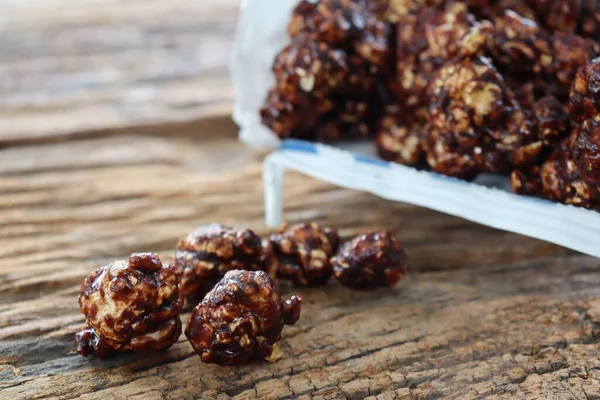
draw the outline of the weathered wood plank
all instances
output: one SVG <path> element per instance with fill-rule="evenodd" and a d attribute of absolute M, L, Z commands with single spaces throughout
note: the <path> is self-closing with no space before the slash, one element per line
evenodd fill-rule
<path fill-rule="evenodd" d="M 175 0 L 95 1 L 75 2 L 54 0 L 47 2 L 2 0 L 0 23 L 0 145 L 83 135 L 145 125 L 193 121 L 205 116 L 230 114 L 233 94 L 227 70 L 239 4 L 239 0 Z"/>
<path fill-rule="evenodd" d="M 286 179 L 286 218 L 291 222 L 310 219 L 339 229 L 344 239 L 367 229 L 390 229 L 403 241 L 410 259 L 408 278 L 393 290 L 364 293 L 348 291 L 334 282 L 323 288 L 295 288 L 282 284 L 284 293 L 301 292 L 306 300 L 299 323 L 283 331 L 284 358 L 274 365 L 258 362 L 236 368 L 203 365 L 184 338 L 167 351 L 142 355 L 126 354 L 104 363 L 76 356 L 71 345 L 73 335 L 83 322 L 76 300 L 81 279 L 96 267 L 137 251 L 158 251 L 163 259 L 171 259 L 177 238 L 200 224 L 216 221 L 269 234 L 263 223 L 261 155 L 235 142 L 232 121 L 217 116 L 230 113 L 233 94 L 226 72 L 238 0 L 68 1 L 0 0 L 0 307 L 0 398 L 117 399 L 254 399 L 343 399 L 525 398 L 600 399 L 600 274 L 600 261 L 546 243 L 487 228 L 435 212 L 342 189 L 292 173 Z"/>
<path fill-rule="evenodd" d="M 4 398 L 214 398 L 382 398 L 525 398 L 594 398 L 600 379 L 599 349 L 596 341 L 600 330 L 600 261 L 538 241 L 483 227 L 439 213 L 338 188 L 292 173 L 286 181 L 286 217 L 290 222 L 311 219 L 340 229 L 345 238 L 367 229 L 390 229 L 403 240 L 410 258 L 410 276 L 394 290 L 371 293 L 352 292 L 332 283 L 325 288 L 297 289 L 284 285 L 284 293 L 301 292 L 307 299 L 300 322 L 284 331 L 284 358 L 274 365 L 259 362 L 236 368 L 203 365 L 183 337 L 168 351 L 144 355 L 125 355 L 105 363 L 83 359 L 72 352 L 71 338 L 83 321 L 76 300 L 78 284 L 95 267 L 133 251 L 156 250 L 166 259 L 172 257 L 176 239 L 201 223 L 216 221 L 254 229 L 262 235 L 269 233 L 263 223 L 260 154 L 243 148 L 230 134 L 217 132 L 210 140 L 184 136 L 122 135 L 0 150 L 0 301 L 0 396 Z"/>

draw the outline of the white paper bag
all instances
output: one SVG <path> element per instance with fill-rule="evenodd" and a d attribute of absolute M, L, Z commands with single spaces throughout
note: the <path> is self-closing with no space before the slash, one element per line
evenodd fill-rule
<path fill-rule="evenodd" d="M 375 159 L 374 146 L 370 143 L 339 144 L 335 147 L 295 140 L 280 141 L 275 134 L 261 124 L 259 110 L 274 82 L 271 67 L 276 54 L 290 41 L 285 30 L 297 0 L 242 0 L 238 30 L 232 58 L 231 73 L 237 92 L 234 119 L 240 127 L 240 139 L 251 146 L 277 148 L 265 161 L 264 173 L 265 191 L 265 210 L 267 223 L 273 227 L 282 220 L 282 200 L 283 176 L 286 169 L 292 169 L 313 177 L 344 187 L 370 192 L 387 199 L 411 203 L 464 218 L 484 225 L 522 234 L 564 246 L 600 258 L 600 213 L 539 199 L 515 195 L 510 190 L 510 185 L 506 177 L 483 174 L 472 183 Z"/>

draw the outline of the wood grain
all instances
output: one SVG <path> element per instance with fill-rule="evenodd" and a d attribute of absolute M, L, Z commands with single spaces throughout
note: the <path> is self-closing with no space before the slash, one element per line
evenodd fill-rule
<path fill-rule="evenodd" d="M 345 239 L 366 229 L 390 229 L 404 242 L 410 259 L 410 276 L 393 290 L 369 293 L 353 292 L 333 283 L 323 288 L 283 288 L 284 293 L 302 292 L 306 300 L 300 323 L 283 331 L 284 358 L 274 365 L 258 362 L 236 368 L 203 365 L 183 337 L 168 351 L 144 355 L 125 355 L 104 363 L 74 355 L 71 339 L 83 321 L 76 300 L 81 279 L 95 267 L 137 251 L 157 250 L 165 260 L 172 257 L 175 240 L 200 224 L 214 221 L 251 228 L 264 236 L 261 177 L 261 154 L 242 148 L 228 132 L 216 132 L 212 139 L 174 136 L 126 135 L 8 148 L 0 151 L 0 241 L 0 389 L 1 399 L 64 398 L 155 398 L 159 399 L 200 398 L 382 398 L 561 398 L 598 398 L 600 379 L 598 336 L 600 332 L 600 288 L 599 261 L 546 243 L 487 228 L 421 208 L 386 201 L 367 194 L 341 189 L 292 173 L 287 177 L 285 194 L 286 218 L 291 222 L 309 219 L 340 229 Z"/>
<path fill-rule="evenodd" d="M 257 362 L 238 367 L 203 365 L 183 336 L 167 351 L 141 355 L 125 354 L 104 363 L 74 355 L 71 338 L 84 322 L 76 301 L 81 280 L 95 268 L 136 251 L 157 251 L 165 261 L 172 258 L 176 240 L 199 224 L 214 222 L 252 228 L 262 236 L 269 233 L 263 222 L 261 167 L 263 155 L 245 148 L 235 140 L 235 128 L 229 118 L 233 93 L 226 72 L 238 0 L 196 0 L 68 1 L 0 0 L 0 325 L 0 399 L 293 399 L 600 399 L 600 261 L 546 243 L 484 227 L 432 211 L 339 188 L 291 172 L 286 178 L 285 216 L 289 222 L 311 220 L 339 229 L 345 239 L 368 229 L 389 229 L 401 239 L 409 256 L 409 276 L 395 289 L 364 293 L 350 291 L 333 282 L 322 288 L 294 288 L 281 283 L 284 294 L 301 293 L 306 300 L 299 323 L 283 333 L 284 357 L 275 364 Z"/>
<path fill-rule="evenodd" d="M 78 2 L 55 0 L 45 2 L 2 0 L 0 20 L 0 145 L 29 142 L 35 140 L 96 134 L 118 129 L 149 125 L 193 121 L 205 116 L 228 115 L 232 110 L 233 89 L 228 77 L 228 64 L 234 33 L 239 0 L 139 0 L 129 1 L 105 0 L 89 0 Z"/>

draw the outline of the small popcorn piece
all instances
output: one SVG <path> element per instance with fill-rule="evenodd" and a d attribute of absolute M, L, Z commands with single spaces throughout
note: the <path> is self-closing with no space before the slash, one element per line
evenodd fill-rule
<path fill-rule="evenodd" d="M 424 133 L 427 129 L 429 108 L 433 100 L 430 91 L 430 85 L 437 73 L 444 63 L 460 54 L 464 55 L 479 51 L 481 41 L 485 42 L 484 33 L 471 29 L 482 25 L 481 30 L 490 29 L 489 23 L 478 24 L 466 5 L 458 2 L 432 1 L 407 1 L 401 4 L 393 1 L 389 4 L 397 20 L 396 35 L 396 70 L 392 81 L 386 84 L 388 91 L 395 99 L 393 105 L 383 115 L 379 124 L 376 142 L 379 153 L 383 158 L 414 166 L 420 162 L 425 140 Z"/>
<path fill-rule="evenodd" d="M 163 266 L 157 254 L 151 253 L 135 253 L 130 256 L 129 261 L 116 261 L 110 265 L 99 268 L 90 274 L 84 281 L 81 287 L 79 298 L 80 309 L 86 318 L 86 323 L 82 331 L 75 335 L 75 346 L 78 353 L 84 356 L 91 355 L 104 359 L 121 352 L 158 350 L 167 348 L 176 342 L 181 332 L 181 323 L 179 315 L 183 305 L 183 295 L 179 288 L 180 276 L 176 267 L 172 265 Z"/>
<path fill-rule="evenodd" d="M 587 39 L 570 32 L 563 32 L 557 31 L 552 34 L 542 28 L 533 21 L 522 17 L 511 11 L 506 11 L 504 15 L 494 20 L 494 33 L 489 42 L 489 49 L 495 61 L 506 68 L 512 73 L 530 73 L 534 74 L 537 90 L 553 95 L 562 100 L 568 96 L 568 91 L 578 69 L 600 54 L 600 45 L 593 40 Z"/>
<path fill-rule="evenodd" d="M 368 122 L 371 118 L 369 104 L 371 100 L 367 98 L 345 96 L 337 101 L 337 108 L 334 112 L 336 120 L 342 123 L 349 124 L 359 124 L 362 122 Z"/>
<path fill-rule="evenodd" d="M 576 147 L 575 143 L 579 134 L 579 130 L 575 129 L 568 138 L 564 139 L 561 143 L 539 167 L 535 166 L 525 170 L 517 170 L 512 172 L 511 179 L 513 189 L 516 193 L 536 196 L 571 205 L 588 208 L 600 208 L 600 188 L 597 184 L 593 184 L 594 179 L 589 182 L 581 175 L 570 148 Z"/>
<path fill-rule="evenodd" d="M 366 25 L 359 38 L 354 43 L 354 49 L 356 53 L 373 65 L 381 67 L 385 67 L 390 60 L 391 51 L 390 46 L 390 37 L 391 29 L 388 23 L 380 20 L 373 15 L 366 16 Z"/>
<path fill-rule="evenodd" d="M 600 4 L 595 0 L 528 0 L 527 2 L 535 11 L 536 16 L 523 15 L 528 18 L 535 19 L 549 31 L 559 31 L 573 33 L 596 40 L 600 39 Z"/>
<path fill-rule="evenodd" d="M 316 29 L 313 17 L 316 13 L 317 7 L 320 1 L 305 0 L 301 0 L 293 10 L 291 20 L 287 28 L 288 36 L 293 37 L 301 33 L 307 33 L 316 32 Z"/>
<path fill-rule="evenodd" d="M 321 142 L 326 142 L 345 139 L 351 140 L 359 138 L 369 138 L 373 129 L 368 122 L 346 123 L 335 118 L 335 115 L 322 120 L 317 123 L 313 130 L 315 140 Z"/>
<path fill-rule="evenodd" d="M 279 53 L 274 61 L 273 68 L 280 93 L 293 102 L 298 96 L 302 97 L 303 93 L 309 93 L 316 98 L 323 98 L 342 83 L 348 74 L 348 66 L 346 60 L 346 55 L 344 51 L 332 48 L 327 43 L 313 39 L 310 35 L 303 34 L 293 38 L 292 42 Z"/>
<path fill-rule="evenodd" d="M 552 65 L 553 59 L 553 50 L 550 34 L 543 29 L 534 21 L 526 18 L 510 10 L 506 10 L 503 14 L 494 19 L 494 32 L 489 41 L 489 48 L 495 61 L 500 64 L 520 72 L 531 72 L 540 74 Z"/>
<path fill-rule="evenodd" d="M 539 139 L 546 145 L 549 146 L 557 144 L 569 134 L 570 124 L 569 117 L 565 106 L 558 101 L 555 96 L 547 96 L 538 100 L 533 104 L 532 109 L 533 113 L 536 118 Z"/>
<path fill-rule="evenodd" d="M 231 270 L 223 278 L 194 309 L 185 331 L 186 336 L 203 362 L 225 365 L 242 364 L 259 358 L 273 363 L 281 356 L 279 343 L 284 325 L 292 325 L 299 319 L 302 297 L 294 296 L 284 301 L 268 274 L 262 271 Z"/>
<path fill-rule="evenodd" d="M 600 113 L 596 117 L 585 120 L 575 132 L 576 137 L 572 146 L 572 157 L 577 166 L 579 174 L 582 180 L 588 184 L 594 186 L 600 186 Z"/>
<path fill-rule="evenodd" d="M 497 0 L 491 2 L 490 8 L 489 8 L 491 12 L 484 17 L 494 21 L 494 17 L 502 16 L 505 12 L 505 11 L 509 10 L 525 18 L 537 21 L 537 16 L 536 11 L 533 7 L 522 0 Z"/>
<path fill-rule="evenodd" d="M 422 163 L 423 159 L 423 150 L 421 141 L 424 136 L 423 131 L 428 129 L 418 124 L 407 124 L 400 115 L 399 111 L 387 113 L 382 117 L 376 137 L 376 145 L 380 157 L 386 160 L 408 165 L 418 165 Z"/>
<path fill-rule="evenodd" d="M 397 28 L 396 70 L 397 82 L 396 90 L 400 108 L 408 115 L 417 114 L 427 114 L 426 109 L 430 102 L 428 94 L 428 86 L 437 70 L 446 62 L 458 54 L 461 44 L 461 40 L 476 23 L 473 15 L 468 12 L 467 8 L 464 4 L 455 2 L 443 2 L 434 7 L 420 6 L 414 11 L 400 17 Z"/>
<path fill-rule="evenodd" d="M 537 16 L 536 12 L 526 1 L 520 0 L 468 0 L 465 2 L 468 6 L 470 11 L 476 16 L 479 21 L 484 19 L 492 21 L 496 18 L 503 15 L 505 11 L 509 10 L 521 16 L 529 19 L 536 20 Z"/>
<path fill-rule="evenodd" d="M 539 196 L 542 192 L 542 187 L 540 167 L 536 165 L 528 167 L 514 170 L 511 174 L 511 185 L 514 192 L 518 194 L 533 196 Z"/>
<path fill-rule="evenodd" d="M 302 0 L 294 10 L 292 20 L 288 28 L 288 33 L 293 37 L 299 34 L 307 32 L 313 34 L 321 40 L 333 45 L 341 47 L 358 39 L 362 35 L 365 30 L 370 12 L 365 1 L 357 0 L 322 0 L 316 1 L 306 0 Z"/>
<path fill-rule="evenodd" d="M 421 10 L 428 8 L 434 8 L 449 2 L 446 0 L 371 0 L 370 3 L 372 9 L 378 17 L 388 22 L 394 23 L 398 23 L 407 16 L 416 14 Z M 487 2 L 487 0 L 468 0 L 469 6 L 473 5 L 474 6 L 476 2 Z"/>
<path fill-rule="evenodd" d="M 391 24 L 376 15 L 377 6 L 366 0 L 302 0 L 294 8 L 288 30 L 292 41 L 277 56 L 273 66 L 276 82 L 260 111 L 261 123 L 282 138 L 294 138 L 316 141 L 349 140 L 373 136 L 382 99 L 385 95 L 384 81 L 391 72 L 393 50 L 391 44 L 393 37 Z"/>
<path fill-rule="evenodd" d="M 572 120 L 578 123 L 582 123 L 586 120 L 600 115 L 600 58 L 596 58 L 583 66 L 579 69 L 574 79 L 571 87 L 569 105 L 569 114 Z"/>
<path fill-rule="evenodd" d="M 398 240 L 388 232 L 372 232 L 361 235 L 346 243 L 341 247 L 337 255 L 333 257 L 331 261 L 333 265 L 335 278 L 343 285 L 356 290 L 368 290 L 383 287 L 391 288 L 406 276 L 407 258 Z"/>
<path fill-rule="evenodd" d="M 364 58 L 356 54 L 349 53 L 347 57 L 349 68 L 349 74 L 344 82 L 336 91 L 336 95 L 341 95 L 362 96 L 369 95 L 376 89 L 378 77 L 380 70 L 376 65 L 371 64 Z"/>
<path fill-rule="evenodd" d="M 361 95 L 345 94 L 331 99 L 337 104 L 333 110 L 322 117 L 317 123 L 314 129 L 315 139 L 320 141 L 365 139 L 371 137 L 374 133 L 378 114 L 376 110 L 379 103 L 378 99 L 368 95 Z"/>
<path fill-rule="evenodd" d="M 296 7 L 292 13 L 292 19 L 288 27 L 288 32 L 293 39 L 305 34 L 336 47 L 349 50 L 351 49 L 374 65 L 383 66 L 389 59 L 390 51 L 389 47 L 390 29 L 390 24 L 377 16 L 369 2 L 362 0 L 322 0 L 316 1 L 302 0 Z"/>
<path fill-rule="evenodd" d="M 510 79 L 510 77 L 505 77 L 505 81 L 507 85 L 513 92 L 519 104 L 523 110 L 532 110 L 534 104 L 536 100 L 535 87 L 533 83 L 529 82 L 525 83 Z"/>
<path fill-rule="evenodd" d="M 537 17 L 549 31 L 554 31 L 575 32 L 582 12 L 582 0 L 528 0 L 527 3 L 536 11 Z"/>
<path fill-rule="evenodd" d="M 469 12 L 473 13 L 478 19 L 489 19 L 493 13 L 493 9 L 492 4 L 497 2 L 497 0 L 466 0 L 465 3 L 468 7 Z"/>
<path fill-rule="evenodd" d="M 558 150 L 550 156 L 548 160 L 542 164 L 541 170 L 542 190 L 543 197 L 556 201 L 577 206 L 588 208 L 598 207 L 599 203 L 598 188 L 588 184 L 580 177 L 577 167 L 572 158 L 570 152 Z"/>
<path fill-rule="evenodd" d="M 579 22 L 579 34 L 597 41 L 600 40 L 600 5 L 597 1 L 593 0 L 584 0 L 582 6 L 582 10 Z"/>
<path fill-rule="evenodd" d="M 333 109 L 334 105 L 329 99 L 315 100 L 311 99 L 308 95 L 295 98 L 295 103 L 293 103 L 276 89 L 272 89 L 269 93 L 266 101 L 260 110 L 260 114 L 262 123 L 282 138 L 314 139 L 314 134 L 313 129 L 320 117 Z"/>
<path fill-rule="evenodd" d="M 182 270 L 181 291 L 192 302 L 196 304 L 201 300 L 228 271 L 237 269 L 254 271 L 262 269 L 262 246 L 260 238 L 251 230 L 245 229 L 237 231 L 231 228 L 216 224 L 201 226 L 184 238 L 180 239 L 176 251 L 176 266 Z"/>
<path fill-rule="evenodd" d="M 553 36 L 553 43 L 554 59 L 547 72 L 548 79 L 556 81 L 557 88 L 553 91 L 557 93 L 557 97 L 567 97 L 569 93 L 569 89 L 574 79 L 579 68 L 600 55 L 600 43 L 577 35 L 565 32 L 556 32 Z"/>
<path fill-rule="evenodd" d="M 271 275 L 283 279 L 289 280 L 298 285 L 316 285 L 325 284 L 330 278 L 332 270 L 329 260 L 335 253 L 339 245 L 339 237 L 336 231 L 326 228 L 322 228 L 315 223 L 303 223 L 288 227 L 284 225 L 264 243 L 265 253 L 266 270 L 271 271 Z"/>
<path fill-rule="evenodd" d="M 446 64 L 440 69 L 431 85 L 432 98 L 435 99 L 429 110 L 428 127 L 424 144 L 428 164 L 434 171 L 464 179 L 471 179 L 481 172 L 507 172 L 511 165 L 528 165 L 537 161 L 543 148 L 542 143 L 537 140 L 536 127 L 521 107 L 516 98 L 490 60 L 471 51 L 473 55 L 458 58 Z M 475 41 L 482 46 L 482 40 Z M 482 33 L 489 34 L 486 28 Z"/>

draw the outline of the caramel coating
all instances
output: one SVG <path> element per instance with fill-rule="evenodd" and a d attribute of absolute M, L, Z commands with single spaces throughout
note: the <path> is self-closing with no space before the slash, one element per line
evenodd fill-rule
<path fill-rule="evenodd" d="M 579 21 L 579 32 L 582 36 L 591 38 L 597 41 L 600 40 L 600 5 L 597 1 L 591 0 L 583 0 L 582 9 L 581 15 Z"/>
<path fill-rule="evenodd" d="M 377 117 L 374 106 L 378 104 L 376 99 L 372 99 L 368 96 L 355 96 L 351 94 L 345 95 L 343 99 L 327 98 L 320 100 L 307 97 L 300 101 L 300 105 L 292 103 L 276 89 L 272 89 L 260 112 L 262 123 L 283 138 L 291 137 L 308 140 L 327 141 L 346 139 L 367 138 L 372 134 Z"/>
<path fill-rule="evenodd" d="M 544 30 L 534 21 L 526 18 L 510 10 L 508 10 L 494 19 L 494 32 L 489 41 L 489 47 L 495 61 L 501 65 L 521 71 L 540 73 L 546 68 L 550 66 L 553 60 L 551 43 L 549 34 Z"/>
<path fill-rule="evenodd" d="M 390 36 L 391 30 L 390 25 L 385 22 L 380 20 L 375 15 L 366 13 L 365 26 L 360 37 L 353 43 L 353 48 L 356 53 L 371 64 L 379 67 L 386 66 L 390 59 L 391 54 L 390 41 Z"/>
<path fill-rule="evenodd" d="M 334 105 L 330 100 L 326 98 L 319 100 L 313 99 L 307 94 L 303 95 L 299 94 L 295 98 L 293 103 L 276 88 L 270 90 L 266 100 L 259 112 L 261 117 L 261 122 L 282 138 L 286 138 L 293 137 L 301 139 L 315 139 L 314 127 L 321 116 L 333 109 Z"/>
<path fill-rule="evenodd" d="M 337 251 L 339 244 L 339 237 L 336 231 L 328 228 L 322 228 L 315 223 L 302 223 L 289 227 L 285 224 L 279 228 L 277 233 L 264 242 L 266 269 L 270 271 L 272 276 L 291 281 L 299 285 L 317 285 L 326 283 L 331 276 L 332 268 L 329 260 Z"/>
<path fill-rule="evenodd" d="M 288 30 L 293 42 L 279 56 L 275 70 L 278 85 L 269 95 L 261 113 L 262 123 L 284 139 L 290 137 L 320 141 L 374 138 L 378 153 L 383 159 L 413 166 L 427 165 L 436 172 L 463 179 L 471 179 L 484 172 L 509 174 L 513 169 L 515 186 L 536 188 L 527 180 L 538 168 L 541 183 L 542 163 L 551 164 L 549 156 L 560 147 L 574 126 L 596 116 L 595 76 L 597 67 L 591 60 L 600 55 L 600 8 L 591 0 L 301 0 L 294 9 Z M 304 71 L 316 61 L 320 69 L 319 76 L 310 75 L 311 92 L 299 90 L 301 78 L 296 72 L 298 65 Z M 580 168 L 596 163 L 590 156 L 570 157 Z M 582 169 L 578 178 L 587 180 L 590 173 Z M 565 107 L 570 98 L 570 119 Z M 579 140 L 583 147 L 586 135 Z"/>
<path fill-rule="evenodd" d="M 446 0 L 371 0 L 370 3 L 373 10 L 378 17 L 388 22 L 395 23 L 400 23 L 405 16 L 413 15 L 426 8 L 434 8 L 449 2 Z M 476 2 L 486 2 L 489 0 L 468 0 L 469 6 L 474 6 Z"/>
<path fill-rule="evenodd" d="M 535 123 L 528 118 L 511 90 L 507 88 L 502 77 L 488 58 L 477 55 L 477 48 L 483 44 L 489 31 L 487 26 L 483 25 L 475 28 L 463 39 L 475 44 L 471 49 L 470 53 L 444 65 L 439 71 L 432 85 L 432 91 L 435 101 L 430 108 L 429 121 L 429 128 L 426 132 L 425 150 L 429 166 L 435 171 L 447 175 L 469 180 L 481 172 L 505 172 L 513 165 L 526 165 L 534 163 L 540 156 L 543 146 L 537 139 Z"/>
<path fill-rule="evenodd" d="M 361 38 L 369 28 L 369 17 L 373 15 L 367 1 L 361 0 L 301 0 L 292 12 L 292 19 L 288 27 L 288 34 L 292 37 L 307 32 L 330 44 L 338 46 L 344 46 Z"/>
<path fill-rule="evenodd" d="M 333 46 L 353 51 L 374 65 L 382 66 L 389 60 L 390 50 L 389 46 L 390 26 L 387 22 L 377 17 L 369 3 L 361 0 L 321 0 L 317 1 L 301 0 L 292 13 L 292 19 L 288 27 L 288 33 L 292 38 L 308 34 Z"/>
<path fill-rule="evenodd" d="M 492 21 L 497 17 L 502 16 L 505 11 L 509 10 L 518 14 L 523 17 L 537 21 L 537 13 L 526 1 L 522 0 L 467 0 L 466 2 L 469 7 L 469 11 L 476 15 L 478 20 L 485 19 Z"/>
<path fill-rule="evenodd" d="M 216 224 L 198 227 L 186 237 L 179 240 L 176 252 L 176 266 L 180 268 L 182 272 L 181 289 L 184 295 L 196 303 L 201 300 L 228 271 L 240 269 L 254 271 L 262 269 L 261 259 L 262 249 L 261 240 L 252 230 L 246 229 L 238 231 L 231 228 Z"/>
<path fill-rule="evenodd" d="M 489 41 L 489 48 L 495 62 L 507 68 L 514 73 L 531 73 L 535 79 L 537 89 L 562 99 L 567 97 L 569 88 L 578 68 L 582 66 L 600 54 L 600 45 L 592 40 L 586 39 L 571 32 L 557 32 L 551 34 L 540 26 L 534 21 L 522 17 L 511 11 L 506 11 L 504 15 L 494 20 L 494 33 Z"/>
<path fill-rule="evenodd" d="M 545 197 L 555 201 L 587 208 L 592 208 L 598 204 L 598 193 L 597 188 L 587 184 L 581 178 L 569 152 L 567 151 L 556 151 L 541 167 L 542 192 Z"/>
<path fill-rule="evenodd" d="M 390 44 L 392 34 L 390 24 L 376 16 L 369 1 L 359 0 L 323 0 L 315 1 L 303 0 L 294 8 L 288 30 L 292 42 L 279 53 L 273 66 L 277 85 L 270 92 L 260 112 L 262 123 L 282 138 L 295 138 L 318 141 L 365 138 L 374 133 L 383 93 L 383 78 L 390 70 L 392 51 Z"/>
<path fill-rule="evenodd" d="M 425 109 L 430 102 L 427 92 L 428 85 L 436 71 L 447 61 L 459 53 L 462 44 L 461 40 L 475 24 L 474 16 L 468 12 L 466 5 L 455 2 L 445 2 L 435 7 L 428 7 L 424 5 L 415 6 L 415 10 L 399 18 L 397 29 L 397 60 L 396 69 L 398 84 L 396 88 L 400 109 L 409 115 L 416 114 L 427 114 Z"/>
<path fill-rule="evenodd" d="M 527 0 L 528 5 L 536 12 L 535 17 L 527 16 L 529 18 L 536 18 L 544 27 L 550 31 L 559 31 L 575 33 L 585 37 L 589 37 L 598 40 L 600 32 L 600 4 L 594 0 Z"/>
<path fill-rule="evenodd" d="M 344 122 L 338 114 L 334 114 L 334 115 L 320 120 L 315 127 L 313 131 L 315 140 L 326 142 L 335 140 L 365 138 L 369 137 L 372 131 L 371 124 L 368 120 L 354 123 L 350 123 Z"/>
<path fill-rule="evenodd" d="M 319 119 L 312 132 L 316 140 L 321 141 L 330 141 L 344 139 L 364 139 L 370 137 L 374 130 L 378 115 L 374 112 L 377 99 L 358 95 L 348 94 L 334 99 L 336 105 L 334 109 Z"/>
<path fill-rule="evenodd" d="M 564 98 L 568 96 L 570 86 L 579 68 L 600 55 L 600 44 L 593 40 L 587 39 L 577 35 L 565 32 L 554 32 L 553 39 L 554 60 L 546 72 L 546 78 L 551 81 L 555 81 L 556 88 L 549 89 L 551 93 L 557 93 L 557 97 Z"/>
<path fill-rule="evenodd" d="M 557 97 L 551 96 L 546 96 L 534 102 L 532 106 L 532 110 L 535 117 L 538 131 L 538 137 L 544 144 L 548 146 L 557 144 L 569 134 L 570 122 L 566 107 L 558 101 Z"/>
<path fill-rule="evenodd" d="M 303 93 L 309 93 L 316 98 L 322 98 L 342 83 L 348 73 L 348 69 L 345 52 L 332 48 L 324 42 L 315 40 L 308 35 L 302 34 L 294 38 L 291 43 L 282 50 L 275 59 L 273 67 L 280 93 L 292 102 Z"/>
<path fill-rule="evenodd" d="M 596 186 L 600 186 L 600 113 L 596 117 L 586 120 L 582 124 L 575 132 L 576 137 L 572 146 L 572 155 L 578 169 L 578 172 L 584 182 L 590 185 Z"/>
<path fill-rule="evenodd" d="M 370 232 L 359 236 L 341 246 L 339 253 L 330 260 L 333 265 L 335 279 L 339 280 L 341 284 L 356 290 L 368 290 L 380 287 L 394 287 L 406 274 L 407 258 L 398 240 L 388 232 Z"/>
<path fill-rule="evenodd" d="M 569 114 L 572 120 L 578 123 L 582 123 L 586 120 L 594 117 L 600 114 L 600 58 L 596 58 L 580 68 L 577 73 L 574 79 L 571 87 L 569 105 Z"/>
<path fill-rule="evenodd" d="M 179 288 L 180 276 L 176 267 L 172 265 L 163 266 L 157 254 L 151 253 L 135 253 L 130 256 L 128 261 L 116 261 L 109 265 L 99 268 L 86 277 L 82 285 L 78 299 L 81 311 L 86 316 L 86 324 L 81 332 L 76 334 L 75 345 L 78 353 L 84 356 L 91 355 L 104 359 L 121 352 L 130 351 L 144 351 L 164 349 L 175 343 L 181 333 L 181 323 L 179 315 L 183 305 L 183 296 Z"/>
<path fill-rule="evenodd" d="M 363 122 L 366 122 L 370 119 L 369 98 L 362 98 L 355 96 L 353 97 L 348 97 L 341 99 L 337 102 L 338 105 L 336 110 L 336 120 L 345 124 L 352 125 L 359 124 Z"/>
<path fill-rule="evenodd" d="M 293 37 L 303 32 L 312 33 L 317 36 L 316 31 L 317 32 L 316 26 L 314 18 L 317 12 L 317 6 L 321 3 L 318 1 L 300 0 L 292 12 L 291 19 L 287 27 L 287 32 L 290 37 Z"/>
<path fill-rule="evenodd" d="M 497 2 L 497 0 L 466 0 L 464 3 L 468 6 L 468 10 L 472 13 L 479 19 L 489 19 L 492 14 L 492 2 Z"/>
<path fill-rule="evenodd" d="M 458 2 L 438 1 L 407 1 L 400 6 L 396 1 L 395 13 L 398 23 L 396 29 L 396 71 L 393 83 L 389 85 L 389 91 L 394 95 L 394 106 L 388 107 L 378 126 L 376 142 L 379 153 L 384 159 L 410 165 L 415 165 L 421 162 L 426 139 L 424 134 L 428 129 L 428 117 L 432 99 L 430 92 L 430 85 L 436 74 L 445 62 L 460 54 L 472 51 L 473 40 L 463 40 L 477 24 L 473 15 L 469 13 L 466 5 Z"/>
<path fill-rule="evenodd" d="M 571 89 L 569 108 L 570 116 L 575 122 L 579 123 L 579 127 L 574 131 L 571 149 L 573 159 L 577 166 L 578 172 L 584 182 L 595 187 L 600 185 L 600 97 L 600 58 L 597 58 L 579 69 Z"/>
<path fill-rule="evenodd" d="M 524 83 L 517 80 L 510 79 L 510 75 L 507 80 L 505 76 L 505 82 L 508 87 L 513 91 L 518 102 L 521 106 L 523 110 L 532 110 L 536 99 L 535 87 L 532 82 L 528 82 Z"/>
<path fill-rule="evenodd" d="M 542 196 L 543 189 L 542 188 L 540 166 L 536 165 L 513 170 L 510 177 L 512 190 L 516 193 L 522 195 L 537 196 Z"/>
<path fill-rule="evenodd" d="M 418 124 L 409 125 L 405 123 L 399 111 L 392 111 L 387 113 L 382 117 L 377 134 L 375 139 L 378 153 L 382 159 L 408 165 L 418 165 L 422 163 L 423 155 L 422 141 L 424 127 Z"/>
<path fill-rule="evenodd" d="M 567 204 L 588 208 L 598 208 L 600 204 L 600 187 L 589 183 L 580 175 L 577 165 L 570 150 L 578 134 L 576 129 L 539 167 L 532 167 L 525 170 L 515 170 L 511 175 L 511 181 L 513 189 L 516 193 L 536 196 Z"/>
<path fill-rule="evenodd" d="M 281 355 L 278 344 L 284 325 L 292 325 L 299 319 L 302 296 L 292 296 L 289 300 L 283 301 L 276 287 L 267 274 L 262 271 L 231 270 L 223 278 L 194 309 L 185 331 L 186 336 L 203 362 L 226 365 L 241 364 L 254 359 L 263 359 L 274 363 Z"/>
<path fill-rule="evenodd" d="M 374 92 L 377 88 L 378 81 L 381 79 L 380 74 L 380 68 L 370 63 L 364 58 L 356 54 L 348 53 L 348 62 L 350 69 L 350 71 L 344 83 L 336 93 L 340 96 L 354 95 L 365 96 L 373 96 Z"/>
<path fill-rule="evenodd" d="M 361 36 L 366 25 L 366 18 L 368 11 L 362 1 L 350 0 L 321 0 L 317 1 L 303 0 L 296 6 L 292 14 L 292 20 L 288 27 L 288 32 L 291 38 L 303 32 L 309 32 L 317 37 L 321 40 L 333 45 L 343 45 L 352 42 Z"/>
<path fill-rule="evenodd" d="M 516 13 L 525 18 L 537 21 L 537 14 L 535 9 L 529 4 L 527 4 L 527 1 L 519 0 L 499 0 L 493 1 L 490 5 L 490 9 L 491 13 L 485 17 L 492 20 L 496 17 L 503 15 L 505 11 L 509 10 Z"/>
<path fill-rule="evenodd" d="M 542 22 L 546 29 L 553 31 L 575 32 L 582 12 L 582 0 L 528 0 L 529 5 L 536 11 L 538 19 Z"/>

